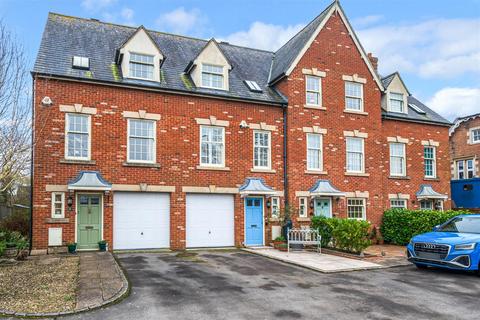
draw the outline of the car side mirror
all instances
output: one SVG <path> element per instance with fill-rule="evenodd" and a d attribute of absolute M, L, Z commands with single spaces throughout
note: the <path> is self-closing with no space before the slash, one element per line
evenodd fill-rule
<path fill-rule="evenodd" d="M 433 227 L 433 231 L 435 232 L 436 231 L 440 228 L 440 225 L 437 225 Z"/>

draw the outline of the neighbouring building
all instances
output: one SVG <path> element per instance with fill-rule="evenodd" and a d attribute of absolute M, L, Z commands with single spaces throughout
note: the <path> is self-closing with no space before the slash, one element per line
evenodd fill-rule
<path fill-rule="evenodd" d="M 449 209 L 450 165 L 448 146 L 448 122 L 412 96 L 398 73 L 382 78 L 377 71 L 377 59 L 364 51 L 340 4 L 335 1 L 276 52 L 241 47 L 227 43 L 188 37 L 57 14 L 49 14 L 33 73 L 34 82 L 35 146 L 34 151 L 33 248 L 41 250 L 77 241 L 79 249 L 96 249 L 98 240 L 107 239 L 111 249 L 183 248 L 264 245 L 279 234 L 281 211 L 287 203 L 294 207 L 293 224 L 306 227 L 313 215 L 368 220 L 379 226 L 384 210 L 391 208 Z"/>
<path fill-rule="evenodd" d="M 480 208 L 480 113 L 475 114 L 459 118 L 455 120 L 449 131 L 450 137 L 451 178 L 452 199 L 454 207 L 476 209 Z"/>

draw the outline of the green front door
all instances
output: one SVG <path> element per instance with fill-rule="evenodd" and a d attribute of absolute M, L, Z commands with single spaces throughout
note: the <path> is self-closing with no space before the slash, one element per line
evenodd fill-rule
<path fill-rule="evenodd" d="M 77 211 L 77 249 L 98 249 L 98 243 L 101 239 L 101 202 L 100 195 L 80 194 L 78 196 Z"/>
<path fill-rule="evenodd" d="M 330 198 L 315 198 L 315 216 L 322 216 L 331 218 L 331 205 Z"/>

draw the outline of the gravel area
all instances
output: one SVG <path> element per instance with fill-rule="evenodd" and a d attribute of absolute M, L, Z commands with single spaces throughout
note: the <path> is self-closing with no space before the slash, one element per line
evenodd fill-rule
<path fill-rule="evenodd" d="M 25 261 L 19 262 L 14 265 L 0 265 L 0 310 L 4 310 L 13 311 L 21 313 L 37 313 L 58 312 L 74 310 L 76 302 L 76 292 L 78 280 L 79 268 L 79 258 L 74 256 L 69 257 L 49 256 L 40 256 L 38 257 L 31 257 Z"/>

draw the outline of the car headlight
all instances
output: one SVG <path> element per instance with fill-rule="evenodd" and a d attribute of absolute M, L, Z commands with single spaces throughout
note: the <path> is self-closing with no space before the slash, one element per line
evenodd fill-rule
<path fill-rule="evenodd" d="M 455 245 L 455 250 L 471 250 L 475 249 L 476 243 L 470 243 L 468 244 L 463 244 Z"/>

